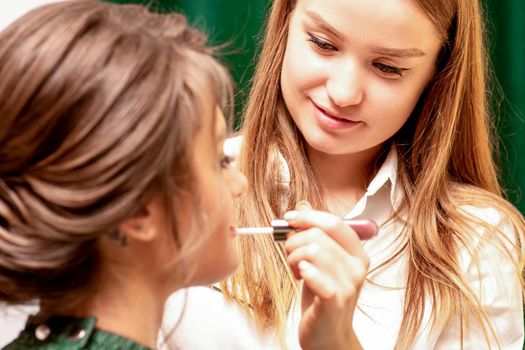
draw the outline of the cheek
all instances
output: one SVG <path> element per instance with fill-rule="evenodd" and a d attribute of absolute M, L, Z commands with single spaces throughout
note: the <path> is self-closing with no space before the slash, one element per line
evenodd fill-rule
<path fill-rule="evenodd" d="M 222 245 L 231 245 L 232 238 L 230 232 L 230 226 L 233 225 L 233 198 L 223 178 L 221 178 L 214 181 L 209 181 L 206 186 L 207 186 L 209 190 L 203 204 L 206 215 L 206 220 L 205 225 L 206 231 L 204 234 L 208 235 L 210 239 Z M 219 246 L 214 247 L 220 251 Z"/>
<path fill-rule="evenodd" d="M 199 264 L 199 278 L 201 283 L 211 283 L 224 278 L 235 271 L 238 266 L 240 259 L 234 247 L 233 240 L 230 231 L 230 225 L 232 225 L 232 219 L 231 206 L 223 201 L 217 203 L 214 212 L 209 212 L 206 226 L 208 230 L 202 233 L 207 235 L 207 242 L 200 253 Z"/>
<path fill-rule="evenodd" d="M 281 86 L 284 94 L 290 95 L 290 91 L 302 92 L 319 86 L 323 84 L 329 71 L 328 62 L 314 52 L 306 40 L 302 33 L 298 33 L 288 39 L 287 45 L 283 61 L 281 75 Z"/>
<path fill-rule="evenodd" d="M 381 128 L 390 130 L 395 129 L 399 129 L 406 122 L 415 106 L 422 92 L 424 86 L 421 82 L 417 83 L 404 82 L 402 85 L 389 82 L 380 82 L 370 87 L 368 96 L 369 106 L 370 107 L 369 114 L 374 119 L 370 121 Z"/>

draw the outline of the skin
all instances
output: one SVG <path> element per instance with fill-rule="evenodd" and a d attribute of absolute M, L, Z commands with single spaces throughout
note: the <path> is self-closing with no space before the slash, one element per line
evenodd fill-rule
<path fill-rule="evenodd" d="M 306 141 L 308 155 L 325 195 L 326 205 L 333 214 L 311 210 L 309 203 L 299 203 L 297 210 L 287 213 L 285 217 L 292 226 L 301 227 L 301 231 L 290 237 L 285 244 L 289 263 L 296 277 L 304 281 L 302 300 L 303 315 L 299 330 L 300 343 L 304 349 L 357 349 L 362 348 L 351 326 L 358 296 L 369 266 L 369 261 L 355 232 L 342 223 L 340 218 L 350 211 L 363 195 L 373 175 L 373 165 L 387 142 L 406 122 L 425 87 L 433 75 L 437 55 L 442 44 L 437 32 L 428 18 L 409 0 L 299 0 L 291 17 L 287 44 L 281 75 L 281 87 L 284 100 L 292 118 Z"/>
<path fill-rule="evenodd" d="M 246 189 L 247 181 L 244 175 L 230 165 L 230 160 L 223 154 L 223 144 L 227 133 L 223 115 L 217 108 L 215 118 L 211 118 L 212 110 L 208 111 L 208 116 L 194 138 L 193 154 L 194 170 L 201 199 L 201 211 L 195 212 L 193 208 L 181 208 L 179 217 L 183 223 L 179 232 L 179 237 L 183 251 L 186 242 L 195 241 L 195 235 L 204 235 L 203 239 L 181 265 L 180 256 L 171 231 L 167 227 L 166 214 L 160 197 L 154 197 L 138 215 L 123 222 L 119 227 L 121 232 L 127 236 L 128 244 L 124 246 L 112 239 L 105 237 L 100 238 L 101 263 L 97 280 L 92 289 L 86 292 L 84 303 L 73 310 L 62 310 L 61 314 L 79 316 L 94 315 L 97 319 L 97 328 L 121 335 L 152 348 L 156 348 L 157 336 L 161 325 L 164 305 L 167 298 L 178 289 L 188 285 L 210 284 L 224 278 L 235 270 L 239 263 L 239 257 L 233 245 L 234 232 L 233 219 L 233 200 Z M 178 267 L 192 266 L 190 279 L 181 284 L 181 276 L 175 276 Z M 198 227 L 193 226 L 184 218 L 203 217 L 204 212 L 204 224 Z"/>
<path fill-rule="evenodd" d="M 281 84 L 284 100 L 292 118 L 306 140 L 308 155 L 326 194 L 330 210 L 342 215 L 348 212 L 362 195 L 371 176 L 370 170 L 385 142 L 395 134 L 407 120 L 424 88 L 433 75 L 435 61 L 442 42 L 429 19 L 409 0 L 368 1 L 348 0 L 299 0 L 291 17 L 287 45 L 282 68 Z M 335 121 L 340 124 L 335 127 L 327 126 Z"/>
<path fill-rule="evenodd" d="M 205 135 L 196 135 L 196 149 L 201 149 L 202 156 L 194 156 L 202 202 L 202 210 L 200 214 L 204 219 L 204 224 L 209 233 L 201 232 L 209 237 L 196 255 L 198 264 L 196 268 L 195 276 L 189 285 L 206 285 L 225 278 L 235 271 L 240 262 L 239 255 L 233 245 L 235 234 L 233 211 L 233 200 L 247 189 L 247 181 L 244 175 L 231 165 L 233 159 L 224 154 L 223 148 L 227 133 L 226 125 L 221 111 L 217 108 L 215 122 L 215 132 L 211 136 L 209 130 L 206 135 L 207 126 L 203 127 Z M 181 230 L 181 240 L 187 240 L 191 238 L 186 233 L 192 230 Z M 207 147 L 208 151 L 204 152 L 203 147 Z"/>

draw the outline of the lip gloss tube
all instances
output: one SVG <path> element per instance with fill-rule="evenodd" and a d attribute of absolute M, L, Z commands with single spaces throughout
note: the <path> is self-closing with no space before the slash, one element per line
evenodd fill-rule
<path fill-rule="evenodd" d="M 256 235 L 260 234 L 265 235 L 272 235 L 275 241 L 285 241 L 289 232 L 301 230 L 300 228 L 294 228 L 290 226 L 286 220 L 279 219 L 271 221 L 271 227 L 252 227 L 236 228 L 236 235 Z M 356 220 L 350 219 L 345 219 L 344 222 L 354 230 L 361 240 L 367 240 L 372 238 L 377 234 L 378 228 L 374 221 L 366 219 L 360 219 Z"/>

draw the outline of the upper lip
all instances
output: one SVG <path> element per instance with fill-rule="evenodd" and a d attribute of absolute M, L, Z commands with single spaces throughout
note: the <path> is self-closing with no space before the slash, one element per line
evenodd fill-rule
<path fill-rule="evenodd" d="M 348 113 L 343 113 L 334 111 L 329 108 L 327 108 L 316 103 L 312 101 L 314 105 L 324 113 L 331 117 L 335 118 L 342 119 L 354 122 L 360 121 L 354 118 L 350 117 Z"/>

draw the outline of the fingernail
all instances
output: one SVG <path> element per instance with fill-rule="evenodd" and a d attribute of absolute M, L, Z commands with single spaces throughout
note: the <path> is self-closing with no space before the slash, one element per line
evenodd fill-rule
<path fill-rule="evenodd" d="M 288 221 L 292 221 L 296 219 L 298 215 L 298 212 L 295 210 L 291 211 L 289 211 L 284 214 L 284 219 Z"/>
<path fill-rule="evenodd" d="M 297 202 L 295 208 L 298 209 L 307 209 L 311 208 L 311 206 L 309 202 L 305 200 L 300 200 L 302 201 Z"/>
<path fill-rule="evenodd" d="M 298 268 L 303 272 L 309 273 L 307 272 L 313 272 L 315 268 L 312 264 L 305 260 L 301 260 L 298 264 Z"/>

